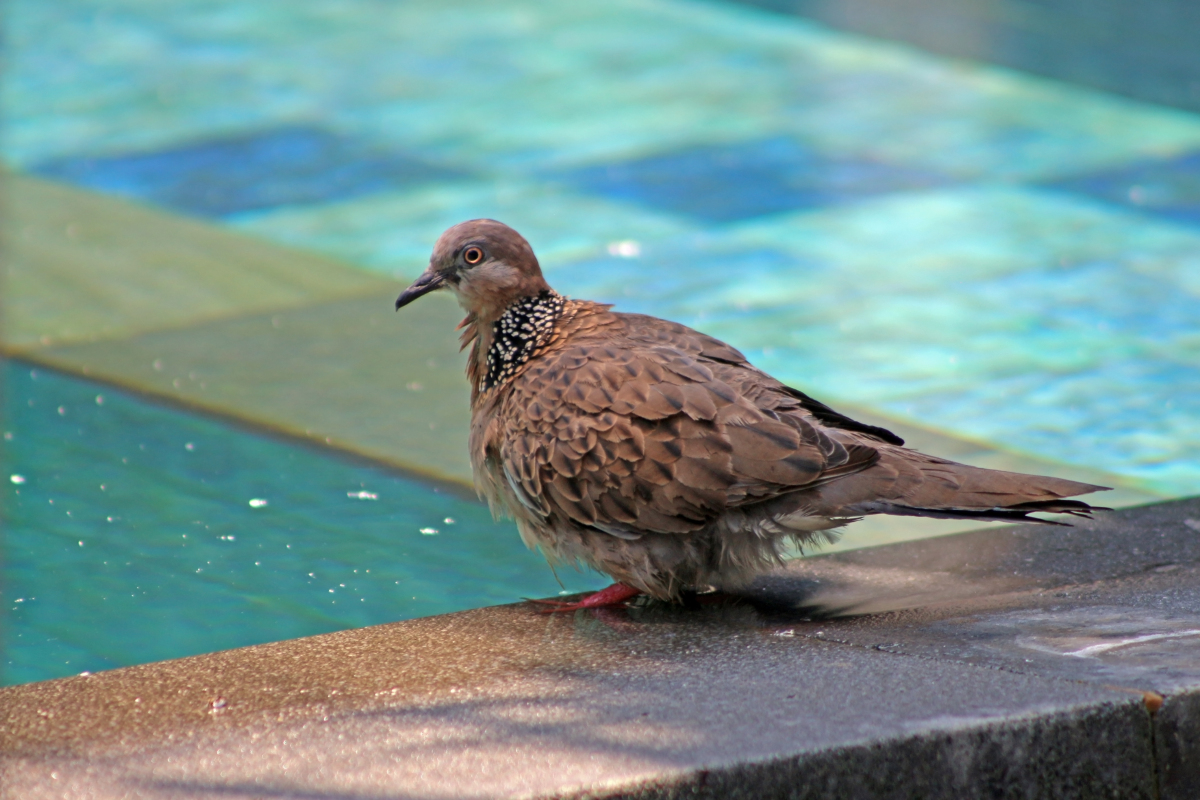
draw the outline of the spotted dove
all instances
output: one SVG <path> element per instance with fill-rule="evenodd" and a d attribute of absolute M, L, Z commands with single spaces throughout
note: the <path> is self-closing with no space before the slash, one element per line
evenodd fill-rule
<path fill-rule="evenodd" d="M 451 226 L 436 243 L 428 269 L 396 300 L 397 309 L 434 290 L 450 288 L 467 314 L 460 326 L 471 390 L 470 454 L 477 489 L 497 511 L 513 516 L 523 541 L 555 562 L 583 562 L 620 582 L 597 597 L 597 605 L 642 593 L 669 601 L 693 587 L 736 588 L 781 560 L 788 540 L 800 546 L 829 539 L 834 530 L 867 515 L 884 514 L 979 520 L 1038 520 L 1033 511 L 1087 516 L 1095 507 L 1065 498 L 1106 488 L 1068 480 L 971 467 L 910 449 L 889 430 L 855 421 L 752 366 L 736 348 L 682 325 L 647 315 L 614 312 L 609 305 L 563 297 L 548 286 L 528 241 L 498 221 L 479 219 Z"/>

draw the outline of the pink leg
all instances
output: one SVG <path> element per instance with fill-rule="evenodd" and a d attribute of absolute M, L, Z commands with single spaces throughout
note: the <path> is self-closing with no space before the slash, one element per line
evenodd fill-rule
<path fill-rule="evenodd" d="M 606 588 L 587 596 L 581 600 L 572 602 L 547 599 L 530 600 L 532 602 L 548 606 L 542 613 L 552 613 L 572 611 L 589 608 L 602 608 L 618 606 L 623 606 L 629 600 L 641 594 L 640 590 L 621 583 L 616 583 Z"/>

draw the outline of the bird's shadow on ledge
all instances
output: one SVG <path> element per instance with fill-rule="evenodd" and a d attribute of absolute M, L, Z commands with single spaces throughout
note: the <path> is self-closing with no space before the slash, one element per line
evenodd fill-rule
<path fill-rule="evenodd" d="M 678 602 L 665 602 L 641 596 L 627 606 L 575 611 L 577 622 L 591 620 L 613 629 L 629 629 L 642 626 L 681 625 L 766 629 L 808 623 L 833 623 L 933 606 L 956 605 L 969 600 L 1018 588 L 1022 582 L 997 575 L 989 579 L 975 576 L 970 579 L 945 572 L 890 568 L 855 569 L 846 571 L 822 569 L 810 575 L 804 568 L 786 568 L 760 577 L 749 586 L 733 592 L 685 592 Z"/>
<path fill-rule="evenodd" d="M 642 596 L 625 606 L 578 610 L 573 613 L 577 627 L 589 628 L 597 624 L 604 628 L 629 631 L 660 626 L 695 626 L 746 629 L 772 628 L 781 625 L 809 622 L 821 622 L 862 616 L 854 607 L 821 602 L 818 598 L 825 587 L 815 581 L 803 579 L 787 579 L 777 588 L 783 591 L 699 592 L 686 590 L 677 602 L 662 601 Z"/>

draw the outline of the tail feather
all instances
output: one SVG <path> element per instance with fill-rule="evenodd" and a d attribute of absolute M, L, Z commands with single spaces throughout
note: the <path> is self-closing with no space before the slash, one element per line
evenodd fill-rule
<path fill-rule="evenodd" d="M 879 513 L 900 516 L 913 516 L 950 519 L 970 519 L 984 521 L 1022 521 L 1053 525 L 1069 526 L 1069 523 L 1053 521 L 1031 516 L 1032 513 L 1047 513 L 1066 514 L 1090 519 L 1092 512 L 1113 510 L 1110 508 L 1090 505 L 1081 501 L 1062 500 L 1032 501 L 1011 506 L 988 509 L 926 508 L 890 503 L 879 503 L 873 513 Z"/>
<path fill-rule="evenodd" d="M 866 470 L 835 480 L 818 490 L 823 513 L 827 508 L 834 515 L 884 514 L 954 519 L 1037 522 L 1060 525 L 1067 523 L 1044 520 L 1030 514 L 1045 513 L 1089 517 L 1093 512 L 1111 509 L 1063 498 L 1105 490 L 1109 488 L 1070 480 L 974 467 L 935 457 L 905 448 L 885 445 L 879 449 L 881 458 Z"/>

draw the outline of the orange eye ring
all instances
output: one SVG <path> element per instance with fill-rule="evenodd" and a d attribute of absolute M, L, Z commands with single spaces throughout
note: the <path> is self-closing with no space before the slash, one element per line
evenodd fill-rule
<path fill-rule="evenodd" d="M 475 246 L 471 246 L 466 249 L 463 254 L 463 258 L 466 263 L 470 265 L 475 265 L 480 263 L 484 258 L 484 254 L 481 248 Z"/>

